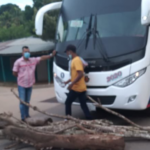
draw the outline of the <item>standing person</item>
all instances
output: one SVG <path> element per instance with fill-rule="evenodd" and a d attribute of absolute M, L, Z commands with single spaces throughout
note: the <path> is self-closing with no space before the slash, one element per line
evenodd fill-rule
<path fill-rule="evenodd" d="M 65 51 L 69 57 L 71 60 L 72 58 L 71 67 L 71 79 L 66 82 L 65 83 L 65 84 L 69 84 L 71 81 L 71 83 L 68 87 L 69 93 L 65 104 L 66 106 L 66 115 L 71 115 L 71 106 L 73 102 L 74 102 L 76 98 L 79 98 L 79 101 L 82 109 L 86 117 L 86 119 L 92 119 L 92 117 L 86 103 L 86 85 L 84 77 L 84 67 L 82 62 L 79 56 L 77 56 L 76 51 L 76 47 L 73 45 L 69 45 L 66 49 Z"/>
<path fill-rule="evenodd" d="M 26 46 L 25 45 L 22 49 L 22 57 L 15 61 L 13 68 L 13 74 L 16 78 L 17 77 L 18 90 L 19 94 L 19 98 L 27 103 L 31 102 L 30 101 L 32 91 L 32 87 L 35 82 L 35 70 L 38 63 L 40 63 L 40 61 L 47 60 L 55 56 L 56 52 L 54 50 L 52 54 L 39 57 L 34 57 L 30 58 L 30 51 L 28 47 Z M 20 107 L 21 117 L 22 121 L 25 121 L 26 118 L 30 117 L 29 114 L 29 107 L 25 106 L 24 104 L 20 103 Z"/>

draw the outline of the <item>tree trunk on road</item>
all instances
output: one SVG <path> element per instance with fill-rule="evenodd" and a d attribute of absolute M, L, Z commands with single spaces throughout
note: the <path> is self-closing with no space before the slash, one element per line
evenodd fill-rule
<path fill-rule="evenodd" d="M 3 134 L 10 137 L 19 139 L 20 141 L 24 141 L 24 143 L 28 143 L 32 144 L 38 149 L 49 148 L 53 147 L 58 148 L 77 149 L 86 149 L 97 150 L 101 149 L 106 150 L 124 150 L 125 144 L 124 139 L 121 137 L 108 134 L 90 135 L 86 134 L 84 135 L 65 135 L 47 134 L 40 133 L 26 129 L 18 128 L 11 126 L 9 126 L 3 130 Z"/>

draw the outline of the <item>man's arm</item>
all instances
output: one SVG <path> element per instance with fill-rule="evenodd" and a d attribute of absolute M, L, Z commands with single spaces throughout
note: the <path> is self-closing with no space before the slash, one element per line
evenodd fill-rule
<path fill-rule="evenodd" d="M 18 77 L 18 72 L 14 72 L 13 70 L 13 75 L 16 77 Z"/>
<path fill-rule="evenodd" d="M 83 71 L 77 71 L 77 75 L 78 74 L 76 79 L 72 82 L 72 86 L 73 85 L 76 83 L 84 76 Z"/>
<path fill-rule="evenodd" d="M 67 80 L 69 81 L 64 82 L 64 84 L 69 84 L 71 81 L 71 79 Z"/>
<path fill-rule="evenodd" d="M 42 57 L 41 55 L 40 61 L 48 60 L 49 59 L 53 57 L 52 55 L 43 55 Z"/>
<path fill-rule="evenodd" d="M 53 51 L 52 54 L 49 55 L 45 55 L 41 56 L 40 61 L 48 60 L 49 59 L 55 56 L 56 55 L 56 51 Z"/>
<path fill-rule="evenodd" d="M 69 85 L 68 90 L 72 90 L 71 89 L 75 83 L 77 83 L 84 75 L 83 71 L 77 71 L 77 75 L 78 74 L 76 79 Z"/>
<path fill-rule="evenodd" d="M 18 77 L 19 65 L 19 61 L 17 61 L 19 60 L 15 61 L 13 68 L 13 69 L 12 72 L 13 70 L 13 75 L 16 77 Z"/>

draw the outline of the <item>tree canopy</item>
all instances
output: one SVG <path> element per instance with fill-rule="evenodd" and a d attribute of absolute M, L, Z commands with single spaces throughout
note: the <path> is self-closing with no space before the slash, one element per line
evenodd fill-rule
<path fill-rule="evenodd" d="M 17 5 L 12 4 L 8 4 L 0 6 L 0 42 L 14 39 L 26 37 L 31 36 L 36 36 L 34 27 L 35 17 L 38 10 L 43 6 L 52 2 L 60 1 L 62 0 L 33 0 L 33 7 L 27 5 L 24 11 L 20 9 Z M 44 25 L 43 30 L 44 28 L 43 34 L 41 38 L 45 40 L 52 40 L 55 38 L 56 24 L 59 11 L 55 11 L 51 14 L 49 13 L 45 14 L 44 21 Z"/>

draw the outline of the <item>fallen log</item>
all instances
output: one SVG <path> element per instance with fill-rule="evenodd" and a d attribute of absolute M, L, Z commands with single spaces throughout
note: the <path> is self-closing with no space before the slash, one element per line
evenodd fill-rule
<path fill-rule="evenodd" d="M 141 138 L 150 140 L 150 132 L 145 130 L 141 130 L 136 127 L 128 126 L 116 126 L 114 125 L 110 122 L 105 120 L 99 120 L 87 121 L 81 120 L 79 124 L 78 124 L 74 121 L 69 120 L 67 121 L 61 121 L 48 124 L 50 125 L 37 127 L 30 126 L 30 125 L 23 122 L 23 123 L 17 119 L 16 118 L 17 122 L 11 119 L 14 118 L 12 114 L 11 115 L 11 116 L 4 113 L 5 114 L 0 114 L 0 120 L 5 120 L 5 121 L 9 127 L 11 125 L 13 126 L 23 128 L 27 128 L 31 130 L 32 131 L 38 132 L 42 132 L 46 134 L 59 134 L 68 135 L 77 134 L 75 135 L 81 134 L 83 135 L 88 133 L 89 134 L 96 134 L 107 133 L 115 135 L 118 135 L 122 137 L 129 138 Z M 39 118 L 34 118 L 35 124 Z M 47 119 L 45 118 L 43 119 L 43 120 Z M 103 125 L 103 121 L 105 125 Z M 42 118 L 40 119 L 41 120 L 42 120 Z M 32 121 L 32 118 L 31 119 Z M 113 125 L 110 125 L 111 124 Z"/>
<path fill-rule="evenodd" d="M 105 111 L 114 115 L 122 119 L 131 125 L 136 127 L 142 130 L 149 130 L 150 132 L 150 127 L 143 127 L 135 123 L 121 114 L 107 108 L 102 106 L 102 105 L 89 96 L 87 96 L 88 99 L 95 104 L 95 106 L 100 108 Z"/>
<path fill-rule="evenodd" d="M 87 135 L 89 134 L 83 135 L 59 135 L 51 134 L 49 135 L 32 131 L 28 129 L 17 128 L 12 126 L 8 126 L 10 127 L 6 127 L 3 131 L 4 136 L 8 136 L 13 138 L 14 139 L 18 139 L 22 142 L 30 144 L 33 144 L 36 149 L 38 150 L 46 148 L 47 149 L 52 147 L 57 148 L 76 149 L 82 149 L 101 150 L 99 149 L 106 150 L 124 150 L 125 144 L 124 139 L 121 137 L 107 134 L 93 135 Z"/>
<path fill-rule="evenodd" d="M 50 123 L 49 125 L 45 126 L 37 127 L 36 129 L 42 130 L 44 131 L 48 131 L 52 132 L 52 131 L 57 133 L 57 131 L 60 131 L 65 129 L 66 128 L 73 126 L 77 124 L 75 121 L 69 120 L 65 120 L 67 121 L 62 121 Z M 93 124 L 93 125 L 108 126 L 113 125 L 113 123 L 106 120 L 94 120 L 90 121 L 80 120 L 79 124 L 84 125 L 84 124 L 89 125 Z"/>
<path fill-rule="evenodd" d="M 96 106 L 97 107 L 98 107 L 109 113 L 110 113 L 122 119 L 131 125 L 138 128 L 139 129 L 143 130 L 147 130 L 150 131 L 150 127 L 143 127 L 135 123 L 129 119 L 122 115 L 116 112 L 104 107 L 99 103 L 94 100 L 94 99 L 89 96 L 86 97 L 93 102 Z M 41 110 L 35 106 L 32 106 L 32 105 L 25 102 L 21 100 L 18 96 L 14 91 L 12 88 L 11 91 L 16 97 L 20 102 L 27 106 L 31 108 L 35 111 L 37 111 L 48 116 L 53 117 L 64 119 L 68 119 L 74 121 L 78 123 L 80 122 L 80 120 L 75 118 L 71 116 L 65 116 L 53 114 L 50 114 Z"/>
<path fill-rule="evenodd" d="M 114 135 L 118 135 L 122 137 L 129 138 L 134 138 L 134 139 L 138 138 L 150 140 L 150 132 L 145 130 L 140 130 L 134 127 L 130 126 L 129 127 L 127 126 L 104 126 L 96 125 L 82 124 L 82 125 L 87 127 L 90 126 L 88 127 L 93 127 L 95 129 L 95 133 L 99 134 L 100 133 L 107 133 L 111 134 L 112 133 Z"/>
<path fill-rule="evenodd" d="M 139 138 L 150 139 L 150 127 L 143 127 L 136 124 L 124 116 L 116 112 L 104 107 L 100 104 L 90 97 L 89 98 L 96 106 L 124 120 L 133 126 L 115 126 L 112 122 L 105 120 L 96 120 L 88 121 L 77 119 L 73 117 L 69 116 L 65 116 L 54 114 L 49 113 L 41 110 L 37 107 L 30 104 L 24 102 L 20 100 L 17 94 L 13 90 L 11 90 L 21 103 L 22 103 L 36 111 L 51 117 L 55 117 L 63 119 L 67 119 L 67 121 L 62 121 L 51 123 L 48 120 L 48 123 L 41 123 L 41 127 L 34 127 L 39 121 L 31 119 L 27 120 L 27 124 L 23 124 L 23 126 L 21 121 L 16 127 L 16 122 L 12 122 L 9 117 L 8 125 L 9 124 L 13 126 L 4 128 L 3 132 L 8 137 L 27 144 L 34 145 L 37 149 L 54 147 L 58 148 L 77 149 L 113 149 L 118 150 L 124 148 L 123 144 L 124 142 L 123 138 L 135 138 L 133 139 Z M 2 120 L 8 121 L 6 120 L 8 119 L 2 116 Z M 1 115 L 0 118 L 1 120 Z"/>
<path fill-rule="evenodd" d="M 140 130 L 137 128 L 130 126 L 113 126 L 115 125 L 109 126 L 105 126 L 94 124 L 89 124 L 89 122 L 84 123 L 84 120 L 82 124 L 81 122 L 81 126 L 88 130 L 89 130 L 89 134 L 96 134 L 107 133 L 115 135 L 118 135 L 122 137 L 129 138 L 135 138 L 133 139 L 139 138 L 146 139 L 150 140 L 150 132 L 145 130 Z M 57 134 L 61 133 L 62 134 L 70 135 L 72 134 L 76 134 L 81 133 L 79 134 L 84 134 L 87 132 L 84 130 L 82 131 L 81 127 L 79 132 L 79 127 L 75 122 L 69 121 L 68 122 L 68 123 L 60 125 L 53 125 L 53 122 L 51 125 L 43 127 L 40 127 L 36 128 L 36 129 L 45 131 Z"/>
<path fill-rule="evenodd" d="M 14 120 L 12 120 L 12 117 L 13 115 L 12 114 L 10 115 L 10 114 L 2 113 L 2 114 L 0 114 L 0 121 L 3 122 L 5 126 L 3 126 L 4 128 L 5 126 L 12 125 L 16 126 L 16 127 L 21 127 L 21 126 L 24 126 L 23 125 L 16 122 Z M 21 122 L 21 121 L 20 122 Z M 2 126 L 1 127 L 2 127 Z"/>

